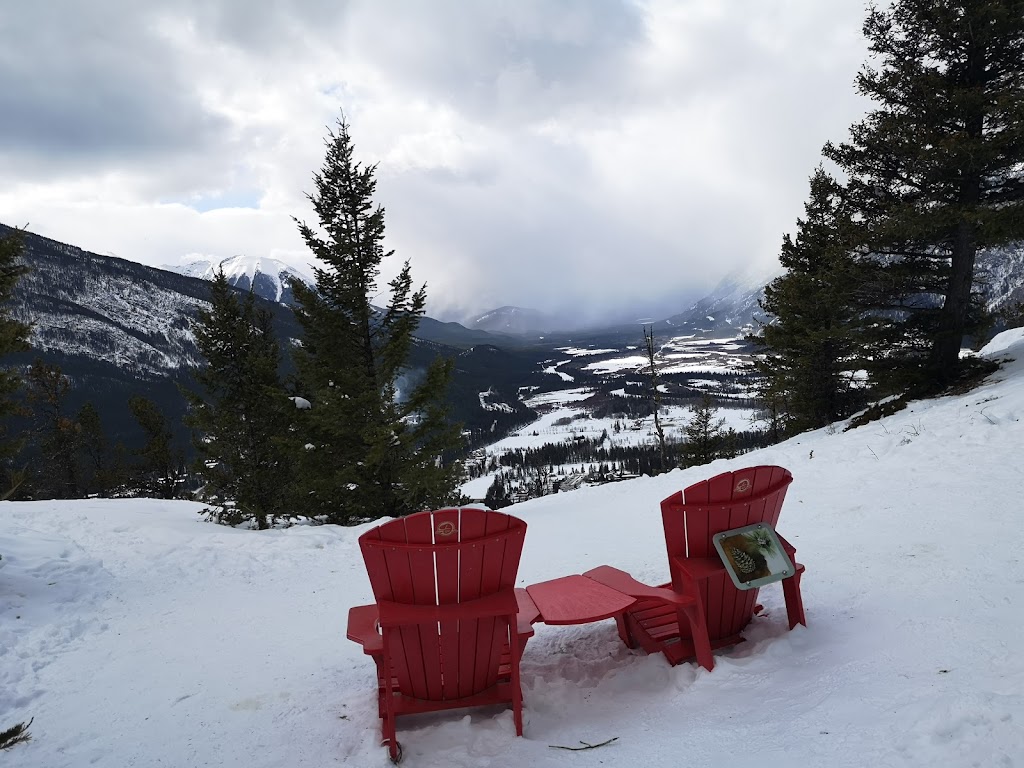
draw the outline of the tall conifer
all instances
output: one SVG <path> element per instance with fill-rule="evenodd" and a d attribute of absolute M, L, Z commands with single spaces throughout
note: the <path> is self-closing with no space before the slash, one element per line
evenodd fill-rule
<path fill-rule="evenodd" d="M 316 289 L 296 284 L 297 316 L 306 333 L 296 359 L 302 383 L 313 407 L 302 413 L 303 427 L 300 440 L 302 509 L 333 522 L 346 523 L 385 516 L 399 516 L 452 501 L 457 481 L 456 466 L 443 461 L 446 454 L 461 444 L 460 428 L 448 420 L 444 396 L 452 371 L 452 361 L 438 359 L 416 380 L 406 368 L 413 338 L 426 302 L 425 286 L 413 291 L 409 261 L 389 284 L 390 295 L 378 297 L 377 281 L 382 260 L 394 254 L 384 250 L 384 209 L 373 202 L 376 166 L 356 162 L 347 123 L 342 119 L 326 139 L 327 153 L 321 172 L 314 175 L 315 191 L 309 196 L 319 220 L 318 230 L 299 222 L 300 233 L 323 267 L 315 268 Z M 371 304 L 375 299 L 387 303 L 382 308 Z"/>
<path fill-rule="evenodd" d="M 281 387 L 278 371 L 280 353 L 272 331 L 271 313 L 257 308 L 252 290 L 241 299 L 221 269 L 211 285 L 211 307 L 200 311 L 193 328 L 198 348 L 207 362 L 194 376 L 203 391 L 185 393 L 190 405 L 189 424 L 195 431 L 194 446 L 199 457 L 198 472 L 205 479 L 204 498 L 215 505 L 212 517 L 229 525 L 251 520 L 260 530 L 272 525 L 276 517 L 286 512 L 292 464 L 290 453 L 284 448 L 294 407 Z"/>
<path fill-rule="evenodd" d="M 71 390 L 71 381 L 56 364 L 48 364 L 37 358 L 29 368 L 26 378 L 28 388 L 27 399 L 33 413 L 35 425 L 33 432 L 34 444 L 39 452 L 33 475 L 34 494 L 46 498 L 78 498 L 80 488 L 80 477 L 78 458 L 80 428 L 77 422 L 66 413 L 68 396 Z"/>
<path fill-rule="evenodd" d="M 29 326 L 11 316 L 10 302 L 16 283 L 28 269 L 19 261 L 23 246 L 21 232 L 16 231 L 0 239 L 0 358 L 10 354 L 28 349 Z M 17 371 L 7 367 L 0 367 L 0 461 L 7 464 L 20 448 L 20 441 L 10 439 L 6 433 L 7 421 L 19 408 L 14 396 L 22 384 L 22 379 Z M 0 498 L 14 491 L 14 486 L 20 482 L 11 468 L 4 467 L 8 475 L 0 488 Z"/>
<path fill-rule="evenodd" d="M 783 435 L 824 426 L 851 413 L 860 401 L 862 391 L 852 379 L 861 364 L 856 336 L 858 315 L 852 306 L 857 279 L 849 242 L 851 226 L 842 201 L 842 189 L 821 167 L 813 174 L 804 218 L 798 219 L 796 237 L 785 234 L 779 259 L 786 272 L 767 285 L 761 306 L 771 319 L 751 340 L 765 348 L 754 366 L 762 378 L 760 393 L 765 405 L 771 407 Z"/>
<path fill-rule="evenodd" d="M 944 386 L 959 374 L 961 339 L 984 324 L 979 304 L 971 295 L 977 251 L 1024 238 L 1024 1 L 1015 0 L 895 0 L 883 10 L 872 8 L 863 27 L 875 64 L 865 66 L 857 78 L 857 89 L 877 104 L 864 120 L 852 126 L 848 143 L 826 145 L 824 153 L 844 171 L 861 232 L 861 259 L 874 274 L 863 282 L 859 305 L 872 315 L 874 375 L 905 388 L 925 389 Z"/>

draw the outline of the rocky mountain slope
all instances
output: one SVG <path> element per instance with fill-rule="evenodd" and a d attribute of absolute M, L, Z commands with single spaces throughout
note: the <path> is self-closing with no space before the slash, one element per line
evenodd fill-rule
<path fill-rule="evenodd" d="M 140 438 L 125 402 L 137 394 L 156 401 L 176 429 L 183 446 L 188 440 L 182 422 L 185 406 L 179 387 L 192 387 L 192 370 L 203 363 L 190 327 L 198 309 L 208 303 L 209 284 L 206 280 L 93 253 L 26 232 L 22 260 L 31 270 L 18 282 L 13 299 L 14 316 L 32 324 L 31 351 L 10 357 L 6 363 L 27 366 L 35 357 L 59 366 L 74 384 L 65 408 L 70 416 L 87 401 L 96 405 L 112 439 L 132 444 Z M 507 429 L 529 418 L 530 412 L 518 400 L 518 390 L 539 367 L 528 351 L 506 355 L 504 364 L 495 366 L 491 357 L 472 354 L 473 346 L 495 341 L 495 336 L 423 317 L 418 340 L 411 353 L 411 378 L 439 355 L 457 359 L 457 381 L 450 394 L 453 417 L 474 429 Z M 280 301 L 256 298 L 260 305 L 271 312 L 282 350 L 290 349 L 302 333 L 290 307 Z M 493 388 L 509 406 L 497 419 L 480 405 L 479 393 Z M 233 275 L 268 275 L 238 268 Z M 0 224 L 0 238 L 13 230 Z M 292 369 L 287 359 L 283 362 L 285 374 Z"/>

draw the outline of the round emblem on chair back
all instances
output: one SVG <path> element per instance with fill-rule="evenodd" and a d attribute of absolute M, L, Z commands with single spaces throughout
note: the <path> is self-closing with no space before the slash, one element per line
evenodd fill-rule
<path fill-rule="evenodd" d="M 751 482 L 749 478 L 744 478 L 737 483 L 735 487 L 735 493 L 744 493 L 751 489 Z"/>
<path fill-rule="evenodd" d="M 456 531 L 456 527 L 454 523 L 450 521 L 446 521 L 438 524 L 435 531 L 437 535 L 445 537 L 453 535 Z"/>

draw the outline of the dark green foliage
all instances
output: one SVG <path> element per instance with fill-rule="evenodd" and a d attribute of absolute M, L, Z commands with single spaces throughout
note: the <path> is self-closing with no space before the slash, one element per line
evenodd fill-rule
<path fill-rule="evenodd" d="M 717 417 L 717 411 L 710 396 L 705 394 L 699 403 L 691 407 L 693 415 L 690 421 L 684 429 L 686 439 L 681 448 L 683 466 L 693 466 L 706 464 L 719 458 L 728 458 L 737 454 L 737 437 L 733 429 L 725 429 L 725 419 Z"/>
<path fill-rule="evenodd" d="M 202 393 L 185 392 L 190 408 L 188 422 L 194 431 L 194 446 L 198 455 L 197 470 L 205 482 L 203 497 L 215 506 L 212 517 L 228 525 L 251 521 L 260 529 L 272 526 L 276 518 L 285 512 L 292 476 L 290 455 L 283 445 L 295 408 L 282 388 L 278 374 L 279 348 L 273 334 L 271 313 L 257 308 L 251 291 L 241 300 L 221 270 L 211 286 L 211 307 L 200 311 L 193 327 L 197 345 L 208 364 L 194 373 Z"/>
<path fill-rule="evenodd" d="M 873 100 L 877 107 L 851 129 L 849 142 L 825 146 L 824 155 L 838 164 L 848 178 L 848 201 L 858 228 L 859 259 L 866 272 L 858 287 L 857 305 L 873 321 L 865 326 L 865 346 L 871 357 L 873 378 L 892 389 L 931 391 L 955 381 L 962 366 L 958 356 L 963 338 L 987 322 L 973 289 L 976 251 L 1024 238 L 1024 3 L 1019 0 L 895 0 L 888 9 L 871 9 L 863 29 L 878 67 L 865 66 L 857 79 L 858 91 Z"/>
<path fill-rule="evenodd" d="M 502 477 L 499 472 L 495 477 L 485 496 L 484 502 L 489 509 L 496 510 L 508 506 L 512 503 L 508 496 L 508 491 Z"/>
<path fill-rule="evenodd" d="M 72 384 L 58 366 L 45 363 L 38 358 L 30 367 L 26 377 L 28 388 L 27 400 L 33 415 L 33 442 L 39 453 L 32 463 L 32 494 L 34 498 L 77 498 L 80 494 L 78 455 L 80 428 L 77 422 L 66 414 L 66 400 Z"/>
<path fill-rule="evenodd" d="M 78 428 L 79 477 L 82 492 L 86 495 L 95 494 L 104 498 L 121 480 L 111 447 L 103 426 L 99 412 L 92 402 L 87 402 L 77 411 L 76 420 Z"/>
<path fill-rule="evenodd" d="M 24 743 L 30 741 L 32 737 L 28 731 L 34 719 L 34 718 L 26 722 L 19 723 L 12 727 L 0 732 L 0 750 L 6 750 L 20 743 Z"/>
<path fill-rule="evenodd" d="M 762 377 L 759 391 L 775 440 L 804 430 L 818 428 L 851 414 L 862 400 L 863 388 L 855 385 L 853 374 L 862 367 L 857 336 L 858 316 L 853 307 L 853 295 L 859 280 L 849 245 L 852 226 L 843 205 L 841 188 L 820 167 L 811 178 L 809 199 L 805 206 L 805 218 L 798 219 L 796 236 L 785 235 L 779 261 L 787 271 L 767 286 L 761 308 L 771 316 L 770 322 L 748 339 L 763 347 L 764 354 L 753 365 Z"/>
<path fill-rule="evenodd" d="M 315 269 L 316 289 L 294 285 L 298 318 L 305 331 L 303 346 L 295 356 L 301 380 L 313 408 L 301 413 L 298 445 L 301 485 L 297 511 L 340 523 L 407 514 L 453 501 L 458 467 L 442 460 L 461 444 L 459 427 L 448 420 L 443 398 L 451 376 L 452 361 L 439 359 L 414 376 L 407 366 L 413 335 L 424 312 L 425 287 L 413 292 L 408 260 L 390 284 L 390 298 L 386 310 L 370 305 L 378 296 L 377 280 L 381 261 L 392 254 L 383 250 L 384 210 L 373 203 L 375 166 L 363 166 L 354 160 L 348 125 L 340 120 L 337 133 L 329 133 L 323 170 L 314 176 L 316 191 L 309 196 L 319 219 L 319 232 L 301 222 L 298 227 L 309 248 L 325 267 Z"/>
<path fill-rule="evenodd" d="M 14 288 L 20 277 L 28 270 L 21 264 L 22 238 L 21 233 L 17 231 L 0 240 L 0 360 L 12 353 L 27 350 L 30 327 L 11 316 L 10 302 Z M 22 382 L 17 371 L 0 366 L 0 457 L 6 477 L 0 480 L 0 491 L 14 490 L 13 486 L 17 482 L 13 476 L 15 472 L 10 462 L 20 447 L 19 441 L 10 439 L 6 433 L 6 420 L 20 410 L 14 396 Z"/>
<path fill-rule="evenodd" d="M 132 470 L 131 483 L 143 494 L 165 499 L 175 498 L 178 494 L 178 486 L 184 475 L 182 453 L 174 445 L 174 438 L 163 414 L 152 400 L 137 396 L 129 399 L 128 406 L 144 435 L 144 445 L 135 453 L 136 463 Z"/>

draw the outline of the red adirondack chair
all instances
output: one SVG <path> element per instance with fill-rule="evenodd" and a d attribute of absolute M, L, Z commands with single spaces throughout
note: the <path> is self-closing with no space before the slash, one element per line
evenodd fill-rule
<path fill-rule="evenodd" d="M 464 707 L 511 703 L 517 735 L 522 735 L 522 697 L 518 669 L 524 645 L 533 632 L 529 613 L 520 618 L 514 585 L 526 531 L 526 523 L 507 514 L 472 508 L 450 508 L 432 512 L 422 512 L 381 524 L 358 538 L 377 604 L 350 609 L 347 637 L 360 644 L 377 665 L 379 711 L 383 735 L 393 761 L 401 759 L 395 723 L 396 716 Z"/>
<path fill-rule="evenodd" d="M 639 644 L 649 652 L 662 651 L 672 664 L 696 655 L 706 669 L 712 666 L 703 660 L 711 658 L 705 642 L 714 650 L 740 642 L 740 633 L 754 616 L 758 589 L 740 590 L 733 584 L 713 544 L 713 534 L 757 523 L 766 523 L 775 529 L 792 474 L 779 466 L 757 466 L 722 474 L 690 486 L 662 501 L 661 507 L 672 582 L 663 586 L 678 595 L 699 599 L 707 633 L 690 618 L 683 622 L 679 609 L 669 601 L 628 589 L 629 575 L 604 565 L 586 575 L 641 598 L 618 619 L 620 636 L 629 647 Z M 795 549 L 780 535 L 779 540 L 795 567 L 795 573 L 782 580 L 790 630 L 798 623 L 806 625 L 799 585 L 805 567 L 795 561 Z"/>

